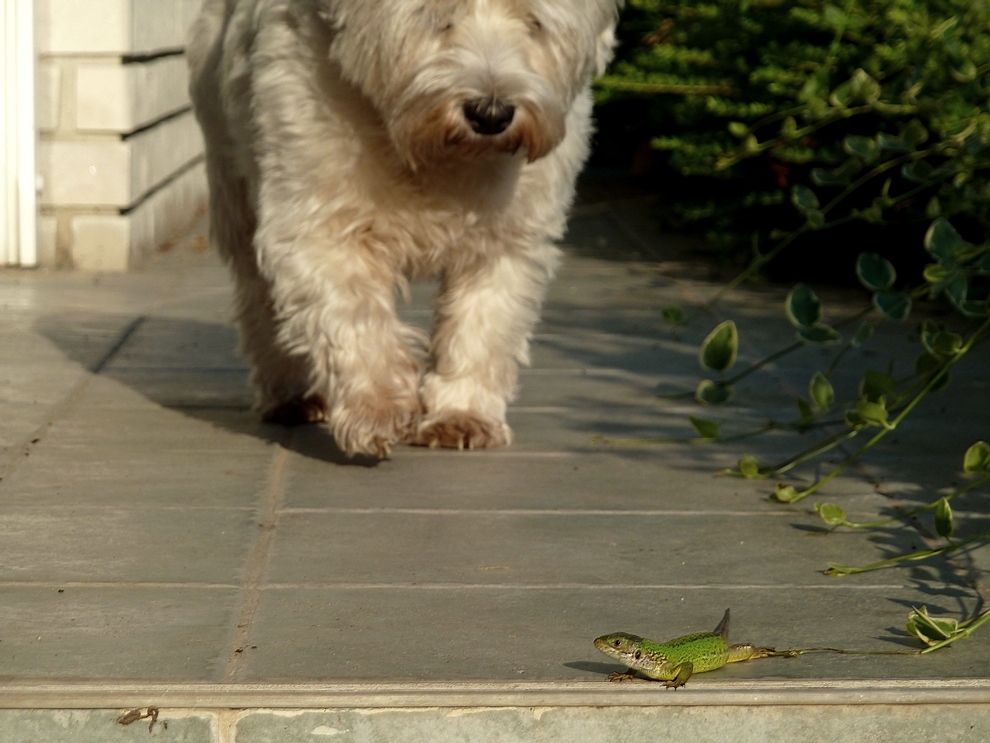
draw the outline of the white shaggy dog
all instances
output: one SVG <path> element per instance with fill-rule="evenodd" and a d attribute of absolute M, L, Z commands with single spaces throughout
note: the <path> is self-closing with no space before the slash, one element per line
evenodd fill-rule
<path fill-rule="evenodd" d="M 528 342 L 557 253 L 577 174 L 587 156 L 591 112 L 590 79 L 610 60 L 619 0 L 205 0 L 188 48 L 194 106 L 205 136 L 211 189 L 211 237 L 233 269 L 243 350 L 251 363 L 258 408 L 266 419 L 288 423 L 325 420 L 343 451 L 385 456 L 398 440 L 459 449 L 509 444 L 506 408 L 516 389 L 518 364 L 528 362 Z M 409 278 L 440 276 L 429 358 L 424 371 L 414 351 L 419 335 L 396 315 L 396 293 Z"/>

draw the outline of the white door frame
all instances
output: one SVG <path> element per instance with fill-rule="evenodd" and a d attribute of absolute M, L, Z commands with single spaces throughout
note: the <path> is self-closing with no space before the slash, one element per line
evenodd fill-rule
<path fill-rule="evenodd" d="M 35 83 L 36 65 L 34 0 L 0 0 L 0 178 L 0 265 L 37 266 L 37 196 L 35 106 Z"/>

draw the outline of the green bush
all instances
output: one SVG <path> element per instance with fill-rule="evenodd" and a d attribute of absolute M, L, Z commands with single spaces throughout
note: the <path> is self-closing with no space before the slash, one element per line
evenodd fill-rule
<path fill-rule="evenodd" d="M 922 236 L 934 217 L 946 217 L 970 242 L 981 243 L 990 236 L 990 112 L 990 4 L 977 0 L 749 0 L 718 0 L 689 4 L 660 0 L 631 0 L 619 34 L 622 44 L 610 74 L 601 79 L 597 90 L 603 143 L 647 137 L 662 159 L 658 182 L 677 177 L 664 214 L 676 227 L 703 231 L 714 243 L 733 250 L 755 246 L 760 253 L 772 251 L 786 234 L 812 221 L 799 241 L 814 250 L 833 250 L 838 243 L 889 244 L 882 252 L 900 265 L 910 250 L 917 270 L 923 261 Z M 840 227 L 842 238 L 820 231 L 826 227 Z M 846 267 L 850 270 L 856 253 L 850 251 Z"/>

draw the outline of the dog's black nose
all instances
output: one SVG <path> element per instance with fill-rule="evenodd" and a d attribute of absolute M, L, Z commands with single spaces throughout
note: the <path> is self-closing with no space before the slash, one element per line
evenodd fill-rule
<path fill-rule="evenodd" d="M 504 132 L 512 122 L 515 110 L 514 106 L 507 104 L 493 98 L 480 98 L 467 101 L 464 105 L 464 113 L 473 130 L 478 134 L 488 136 L 493 136 Z"/>

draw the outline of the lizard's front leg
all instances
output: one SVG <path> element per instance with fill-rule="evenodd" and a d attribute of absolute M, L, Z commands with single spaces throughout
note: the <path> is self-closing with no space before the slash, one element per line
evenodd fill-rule
<path fill-rule="evenodd" d="M 692 675 L 694 668 L 693 663 L 689 661 L 685 661 L 674 668 L 675 673 L 674 677 L 665 681 L 665 687 L 676 689 L 685 685 L 687 681 Z"/>

